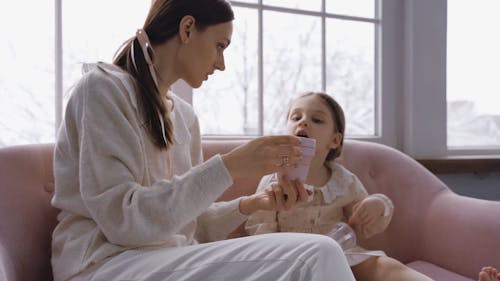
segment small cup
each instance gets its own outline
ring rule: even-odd
[[[304,184],[308,174],[310,164],[315,154],[315,150],[316,140],[311,138],[299,137],[301,142],[301,147],[303,155],[301,162],[299,162],[298,166],[294,168],[285,174],[285,178],[291,180],[295,180],[297,179]]]
[[[333,227],[331,231],[327,233],[327,235],[337,241],[337,242],[341,247],[344,251],[348,249],[352,248],[356,246],[356,235],[354,230],[347,224],[343,222],[337,222]]]

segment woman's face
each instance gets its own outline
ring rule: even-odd
[[[223,71],[225,68],[224,51],[230,44],[233,28],[232,21],[209,26],[202,31],[195,28],[189,38],[188,42],[184,44],[181,59],[181,67],[183,71],[181,76],[191,87],[196,88],[200,87],[205,80],[217,70]]]
[[[341,136],[336,129],[333,115],[330,108],[320,97],[314,95],[297,98],[291,106],[287,120],[287,128],[288,134],[316,139],[316,154],[326,155],[331,148],[337,148],[340,144]]]

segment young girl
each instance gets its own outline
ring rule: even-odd
[[[310,202],[297,206],[293,209],[279,212],[259,211],[250,216],[247,221],[245,227],[250,235],[275,232],[301,232],[325,234],[339,221],[346,221],[354,228],[358,236],[369,237],[385,230],[391,220],[393,212],[393,205],[390,199],[382,194],[375,194],[369,195],[358,178],[344,167],[333,160],[340,155],[344,139],[345,123],[343,111],[339,104],[331,97],[324,93],[310,93],[305,94],[294,100],[288,114],[287,123],[288,134],[316,139],[316,147],[315,154],[311,162],[306,183],[314,187],[314,194]],[[357,280],[432,280],[422,274],[385,255],[384,251],[369,251],[358,246],[344,251],[348,261]],[[272,189],[271,184],[276,180],[276,174],[265,176],[261,181],[258,190]]]
[[[339,104],[330,96],[324,93],[308,92],[293,101],[287,117],[287,130],[289,134],[316,139],[316,147],[315,154],[310,165],[306,183],[313,187],[314,193],[312,200],[293,209],[278,212],[266,211],[259,211],[250,216],[245,225],[247,232],[251,235],[275,232],[300,232],[326,234],[338,221],[346,221],[354,228],[358,236],[369,237],[385,230],[391,220],[393,212],[393,205],[390,199],[382,194],[375,194],[369,195],[358,178],[344,167],[333,160],[339,156],[342,148],[345,129],[345,120],[343,111]],[[344,252],[357,280],[406,280],[433,280],[428,277],[406,266],[393,258],[387,257],[383,251],[370,251],[357,246]],[[484,267],[479,273],[478,281],[500,281],[500,275],[494,267]],[[276,173],[264,177],[259,184],[258,191],[272,191],[277,179]]]

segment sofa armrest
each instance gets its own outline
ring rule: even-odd
[[[422,241],[419,253],[419,258],[455,272],[475,279],[482,266],[490,265],[500,268],[500,202],[477,199],[458,195],[452,192],[438,193],[425,214],[422,232]]]

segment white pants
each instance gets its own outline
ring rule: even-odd
[[[313,234],[289,233],[274,233],[240,238],[190,246],[170,248],[164,248],[156,250],[130,250],[114,257],[91,273],[78,277],[72,280],[115,281],[163,281],[167,280],[178,281],[190,280],[195,281],[236,281],[249,280],[270,281],[293,280],[316,281],[355,281],[354,277],[340,246],[332,239],[326,236]]]

